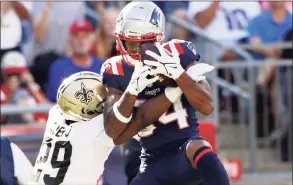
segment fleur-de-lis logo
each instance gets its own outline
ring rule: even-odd
[[[87,89],[84,84],[85,83],[81,83],[81,90],[80,90],[75,93],[75,98],[79,99],[81,102],[82,103],[88,104],[91,100],[92,102],[92,97],[94,94],[93,90]]]

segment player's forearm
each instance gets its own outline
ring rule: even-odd
[[[201,12],[197,13],[197,15],[195,17],[195,21],[197,25],[201,28],[205,28],[207,26],[214,20],[217,10],[219,6],[219,1],[216,1],[212,3],[208,8]]]
[[[208,84],[204,84],[207,82],[205,81],[201,81],[197,83],[190,77],[189,77],[187,73],[185,71],[176,81],[178,85],[185,95],[190,103],[193,107],[195,109],[203,114],[208,115],[212,113],[214,108],[213,99],[211,94],[209,91]]]
[[[12,1],[10,2],[14,9],[16,13],[19,17],[21,20],[25,20],[29,19],[29,15],[28,11],[24,5],[20,2],[16,1]]]
[[[46,7],[42,16],[36,18],[36,20],[34,20],[34,33],[35,31],[37,41],[39,42],[43,41],[44,38],[47,33],[49,24],[50,13],[51,11],[51,7]]]
[[[28,87],[29,92],[31,93],[33,97],[37,100],[37,103],[42,104],[50,103],[49,102],[49,100],[38,90],[33,87],[34,86],[33,84],[29,84]]]
[[[128,124],[126,128],[118,137],[113,140],[116,145],[119,145],[125,142],[134,136],[143,129],[152,124],[162,116],[169,108],[172,104],[166,96],[167,95],[163,94],[148,100],[141,105],[137,110],[135,115],[132,121]]]
[[[119,100],[118,103],[119,103],[118,105],[118,109],[121,114],[125,117],[130,117],[132,114],[135,102],[137,97],[131,94],[126,91],[126,93],[125,91]]]
[[[126,127],[127,123],[122,122],[119,118],[116,112],[116,114],[115,115],[114,108],[114,104],[117,104],[117,110],[121,116],[128,118],[132,115],[133,109],[134,104],[136,100],[136,96],[130,95],[129,93],[125,93],[119,98],[118,98],[114,96],[109,96],[107,99],[105,107],[105,113],[104,118],[105,116],[104,124],[107,135],[113,139],[114,139],[120,135]],[[109,108],[108,105],[112,105]],[[112,103],[110,102],[115,102],[117,103]]]

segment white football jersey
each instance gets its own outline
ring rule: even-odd
[[[66,124],[63,116],[60,111],[59,107],[56,105],[50,110],[42,145],[34,167],[32,180],[30,184],[47,184],[80,185],[88,184],[87,185],[96,184],[104,169],[104,164],[113,148],[114,148],[114,144],[111,138],[106,135],[103,124],[103,115],[100,115],[88,121],[81,121],[70,124]]]
[[[211,22],[205,29],[207,35],[219,41],[230,41],[228,40],[234,41],[242,38],[247,36],[248,34],[246,30],[249,21],[253,18],[261,13],[261,8],[260,3],[255,1],[256,2],[220,2],[219,7],[217,10],[215,18]],[[213,2],[199,2],[190,2],[188,10],[188,17],[191,22],[194,22],[194,18],[196,14],[208,8]]]

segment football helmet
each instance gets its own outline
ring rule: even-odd
[[[87,71],[82,71],[84,72],[79,72],[72,75],[65,79],[59,87],[57,94],[57,102],[65,118],[66,119],[76,121],[83,120],[87,121],[102,113],[103,112],[105,97],[105,89],[102,84],[101,77],[99,74]]]
[[[139,54],[137,53],[129,53],[125,45],[125,41],[141,42],[152,41],[160,42],[164,39],[165,25],[165,17],[163,13],[159,7],[155,3],[151,2],[131,2],[125,6],[121,11],[117,19],[116,24],[116,28],[115,32],[117,45],[117,50],[123,55],[127,55],[134,56]]]

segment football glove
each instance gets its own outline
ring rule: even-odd
[[[194,65],[193,65],[188,68],[187,73],[194,81],[198,82],[205,79],[206,77],[203,75],[205,74],[212,71],[214,68],[214,66],[204,63],[198,63]]]
[[[152,75],[161,74],[166,76],[175,80],[185,71],[182,67],[180,63],[180,60],[179,55],[174,54],[170,54],[173,53],[177,53],[176,48],[173,42],[172,41],[169,45],[172,53],[169,52],[161,45],[159,43],[155,43],[155,44],[158,49],[160,53],[160,55],[157,54],[149,50],[145,51],[147,52],[145,53],[158,61],[144,60],[144,64],[145,64],[152,67]]]
[[[143,65],[143,63],[141,62],[137,62],[135,66],[134,72],[132,76],[128,86],[126,90],[131,94],[136,96],[141,92],[148,86],[159,80],[159,78],[158,76],[154,76],[151,78],[147,78],[148,75],[150,75],[151,70],[150,66]]]

